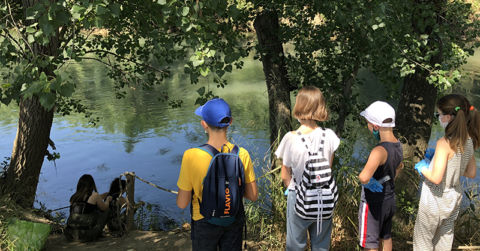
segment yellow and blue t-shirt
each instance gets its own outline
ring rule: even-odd
[[[192,203],[193,207],[192,218],[196,221],[205,218],[200,214],[199,207],[199,200],[202,200],[203,180],[207,173],[212,156],[203,150],[198,148],[191,148],[186,150],[183,156],[179,178],[177,182],[179,189],[186,191],[192,191],[193,200]],[[239,156],[245,168],[245,183],[250,183],[255,181],[255,175],[252,162],[248,151],[240,147],[239,150]],[[234,145],[227,141],[226,147],[222,147],[225,153],[228,149],[233,149]]]

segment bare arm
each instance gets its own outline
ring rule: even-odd
[[[251,182],[246,184],[244,197],[253,202],[257,200],[258,198],[258,192],[257,185],[255,181]]]
[[[111,196],[107,196],[105,202],[101,195],[95,192],[89,197],[87,203],[94,205],[96,205],[100,210],[104,211],[108,210],[110,201],[112,200],[112,198]]]
[[[358,176],[361,183],[363,184],[367,184],[379,166],[384,164],[385,163],[387,158],[387,154],[386,150],[382,147],[380,146],[376,146],[378,147],[373,148],[369,156],[368,160],[363,169]]]
[[[281,172],[281,178],[285,187],[288,187],[290,183],[292,176],[291,172],[291,168],[288,167],[284,165],[282,165]]]
[[[432,170],[426,169],[421,170],[424,177],[430,181],[435,184],[439,184],[442,182],[445,172],[449,156],[454,154],[445,138],[441,137],[437,142],[436,147],[435,154],[432,160],[433,164]]]
[[[470,178],[475,178],[476,176],[476,165],[475,156],[473,155],[469,161],[467,165],[467,167],[463,176]]]
[[[402,163],[400,163],[396,169],[395,177],[394,180],[396,179],[401,171],[404,167],[403,161]]]
[[[109,192],[104,192],[106,193],[99,194],[104,201],[106,197],[107,197],[108,193]]]
[[[192,198],[192,191],[187,191],[180,189],[178,191],[176,202],[178,207],[182,209],[186,208],[189,204]]]

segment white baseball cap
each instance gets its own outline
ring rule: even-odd
[[[375,101],[375,102],[371,104],[363,111],[359,114],[362,116],[368,121],[373,124],[382,127],[395,127],[395,112],[394,108],[387,103],[382,101]],[[390,122],[385,123],[382,121],[384,121],[389,118],[393,120]]]

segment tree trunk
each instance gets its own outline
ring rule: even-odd
[[[433,116],[437,93],[437,89],[432,85],[427,82],[425,76],[417,73],[406,78],[405,78],[402,92],[396,114],[396,127],[399,134],[399,139],[403,144],[404,158],[416,162],[423,158],[423,154],[428,145],[429,138],[430,138]]]
[[[27,99],[21,99],[19,107],[20,109],[17,133],[13,148],[10,165],[7,172],[5,192],[11,198],[20,205],[24,207],[32,207],[34,202],[40,172],[48,145],[49,137],[53,119],[53,109],[48,111],[43,108],[39,102],[37,96]]]
[[[426,81],[427,73],[422,70],[417,68],[415,74],[409,76],[405,78],[397,113],[396,126],[400,135],[400,139],[403,144],[404,154],[404,158],[412,160],[414,164],[424,157],[424,152],[427,147],[431,132],[432,122],[437,94],[437,89]],[[418,25],[418,23],[425,23],[425,15],[423,14],[424,8],[417,8],[412,17],[412,27],[415,33],[420,34],[429,34],[429,44],[431,48],[439,48],[439,53],[433,56],[430,61],[430,65],[441,64],[443,60],[442,47],[442,40],[432,36],[433,29],[433,25],[423,27]],[[437,23],[443,23],[440,12],[443,13],[447,0],[436,0],[431,2],[433,10],[437,13]],[[421,0],[417,0],[414,4],[422,6],[426,3]]]
[[[47,151],[54,113],[54,109],[47,111],[40,103],[37,96],[33,96],[30,98],[21,98],[19,105],[19,120],[16,138],[15,139],[10,162],[7,172],[6,181],[0,192],[9,197],[18,204],[23,207],[33,207],[41,168]],[[37,43],[31,43],[33,53],[38,57],[57,56],[59,43],[58,31],[56,31],[56,36],[51,36],[48,44],[44,46]],[[39,0],[23,0],[24,14],[26,18],[26,10],[36,4]],[[45,72],[49,78],[54,77],[53,69],[54,65],[48,65],[38,70]],[[25,23],[34,22],[32,20]]]
[[[282,44],[278,37],[279,27],[278,15],[273,11],[264,11],[255,17],[254,25],[259,43],[258,48],[258,52],[263,65],[263,70],[265,75],[267,87],[269,103],[270,142],[272,145],[286,133],[291,130],[291,111],[290,92],[292,89],[288,81]]]
[[[352,97],[352,87],[355,80],[356,79],[359,68],[359,66],[355,66],[352,73],[350,78],[346,81],[344,83],[342,98],[343,103],[342,101],[339,105],[338,115],[339,115],[337,120],[336,133],[339,137],[341,137],[345,126],[345,121],[351,110],[351,106],[350,102],[348,102]]]

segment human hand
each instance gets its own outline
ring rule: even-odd
[[[422,160],[416,164],[414,168],[419,174],[419,175],[423,177],[422,171],[426,168],[428,168],[430,163],[430,160],[426,159],[424,159]]]
[[[363,184],[362,186],[363,186],[367,189],[368,189],[373,192],[381,192],[383,191],[383,187],[376,179],[372,177],[367,184]]]
[[[424,157],[425,155],[425,159],[429,159],[427,160],[431,161],[434,155],[435,151],[435,149],[433,148],[428,148],[426,151]]]

